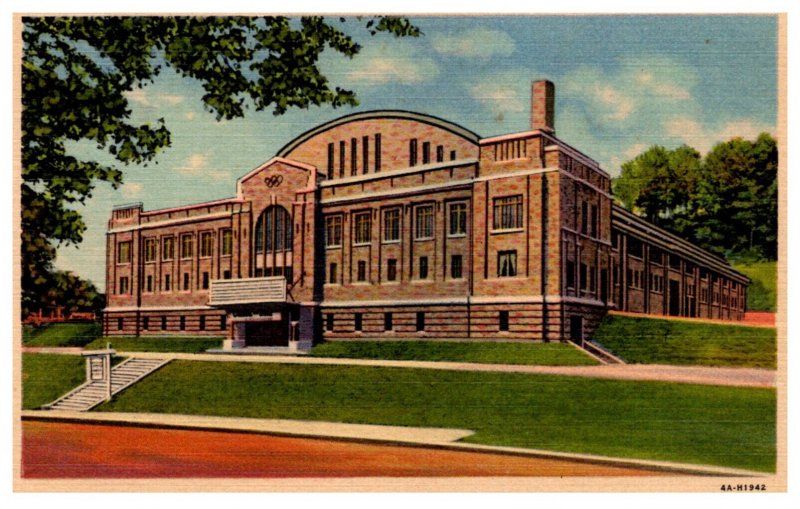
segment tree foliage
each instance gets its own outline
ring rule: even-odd
[[[22,298],[32,306],[52,282],[53,262],[57,245],[81,242],[85,225],[76,207],[90,197],[97,181],[107,182],[116,188],[123,181],[121,166],[151,162],[158,152],[170,145],[170,133],[162,118],[150,124],[133,125],[126,93],[152,82],[166,66],[172,68],[181,76],[198,80],[203,85],[203,105],[220,119],[243,117],[248,109],[270,110],[278,116],[290,109],[330,104],[334,107],[358,105],[355,92],[332,85],[318,67],[320,55],[327,49],[352,59],[362,47],[339,25],[320,17],[308,16],[297,19],[278,17],[85,17],[23,17],[22,98]],[[388,17],[358,18],[354,21],[370,36],[385,33],[400,37],[421,35],[419,29],[403,18]],[[69,141],[88,141],[112,155],[116,162],[113,166],[76,158],[66,150]]]
[[[777,143],[768,133],[762,133],[754,142],[738,138],[717,144],[702,160],[697,150],[684,146],[671,150],[655,146],[622,165],[622,174],[613,181],[613,188],[616,196],[626,208],[662,227],[686,238],[711,251],[733,259],[754,259],[775,260],[777,256]]]

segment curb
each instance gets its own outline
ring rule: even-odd
[[[660,461],[624,458],[513,447],[455,442],[474,433],[468,430],[428,428],[332,423],[321,421],[294,421],[271,419],[231,418],[166,414],[60,412],[53,411],[23,410],[20,415],[22,420],[57,422],[78,422],[90,424],[148,427],[240,433],[251,433],[302,438],[317,438],[331,440],[431,448],[458,451],[521,456],[651,470],[679,475],[739,477],[764,477],[772,474],[733,468]],[[391,432],[398,429],[431,431],[440,438],[404,436],[393,436]],[[287,424],[299,424],[307,426],[305,430],[292,430]],[[359,433],[359,430],[382,431],[383,433]],[[349,429],[347,433],[342,432],[341,428]],[[322,428],[333,428],[332,432]]]

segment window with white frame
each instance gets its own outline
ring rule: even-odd
[[[519,229],[523,227],[522,217],[522,195],[517,195],[505,197],[495,198],[493,208],[493,230],[506,230]]]
[[[466,203],[462,202],[454,203],[449,205],[449,226],[448,235],[452,237],[462,236],[466,235],[467,223],[467,216]]]
[[[371,237],[371,212],[364,212],[362,213],[355,214],[354,219],[355,232],[354,237],[354,244],[366,244],[370,243]]]
[[[384,242],[396,242],[400,241],[400,208],[391,208],[383,211],[383,238]]]
[[[342,240],[342,215],[334,215],[326,217],[325,222],[325,243],[326,247],[340,247]]]
[[[423,206],[418,206],[415,211],[416,216],[415,231],[415,239],[418,240],[432,239],[434,236],[434,216],[433,205],[425,205]]]

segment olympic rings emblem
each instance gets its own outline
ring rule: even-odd
[[[283,179],[281,175],[272,175],[265,178],[264,181],[267,187],[270,188],[277,187],[281,185]]]

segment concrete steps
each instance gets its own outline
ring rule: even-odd
[[[107,396],[107,386],[105,381],[91,381],[83,384],[50,404],[44,405],[43,409],[69,411],[87,411],[105,401]],[[130,358],[111,369],[111,395],[117,394],[168,363],[170,359],[156,359]]]

